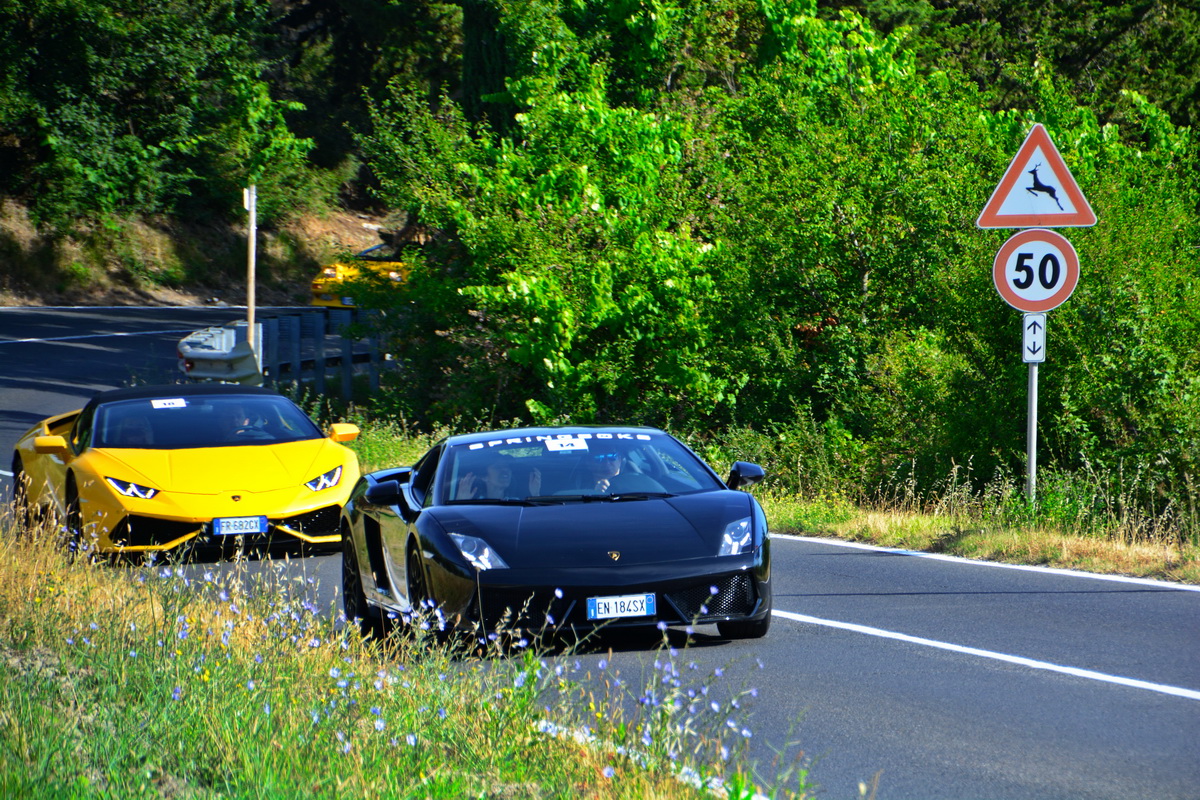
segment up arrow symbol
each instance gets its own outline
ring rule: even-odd
[[[1038,319],[1034,318],[1036,319],[1031,320],[1027,328],[1036,336],[1042,326]]]

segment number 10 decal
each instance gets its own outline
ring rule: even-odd
[[[1078,255],[1069,241],[1055,232],[1044,229],[1031,229],[1018,232],[1001,247],[994,261],[993,279],[998,292],[1008,304],[1019,310],[1031,313],[1051,310],[1069,298],[1078,283],[1079,275]]]

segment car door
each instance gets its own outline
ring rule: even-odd
[[[40,484],[40,489],[58,514],[65,515],[66,509],[66,481],[68,472],[79,457],[85,453],[90,443],[92,411],[89,407],[72,420],[64,420],[52,428],[52,433],[61,433],[67,444],[67,450],[49,453],[39,453],[37,460],[37,475],[33,469],[29,470],[29,477],[35,485]]]
[[[417,532],[417,523],[422,509],[432,502],[432,486],[443,448],[436,445],[414,467],[407,482],[402,483],[399,503],[381,510],[379,516],[380,538],[383,554],[395,596],[407,599],[408,593],[407,557],[410,541],[414,547],[421,547]]]

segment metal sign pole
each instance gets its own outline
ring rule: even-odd
[[[252,351],[256,351],[255,333],[255,313],[256,299],[255,295],[256,275],[256,186],[252,184],[244,190],[244,205],[249,215],[248,230],[247,298],[247,340]]]
[[[1028,465],[1026,490],[1030,505],[1036,504],[1036,482],[1037,460],[1036,435],[1037,429],[1038,387],[1038,362],[1029,362],[1028,381],[1027,447],[1027,461]]]

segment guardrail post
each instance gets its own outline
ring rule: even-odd
[[[345,402],[350,402],[353,397],[352,393],[353,389],[352,381],[353,375],[353,359],[354,341],[346,336],[341,336],[341,385],[342,397]]]
[[[279,367],[279,319],[273,316],[262,320],[263,327],[264,341],[260,346],[266,357],[267,372],[266,384],[271,387],[276,387],[278,383]]]
[[[290,381],[294,389],[301,386],[301,374],[302,368],[301,351],[302,319],[301,315],[291,315],[285,319],[289,319],[288,343],[291,368],[290,373]]]
[[[381,359],[381,336],[377,333],[372,333],[369,339],[369,393],[372,395],[378,394],[380,387]]]
[[[379,332],[379,323],[380,315],[377,310],[359,311],[359,319],[364,325],[368,333],[366,338],[368,349],[367,359],[368,363],[368,393],[372,395],[378,392],[380,385],[381,359],[381,336]]]
[[[314,383],[316,395],[324,397],[325,392],[326,367],[325,354],[326,321],[324,313],[316,312],[311,315],[313,322],[314,356],[313,366],[314,370]]]

